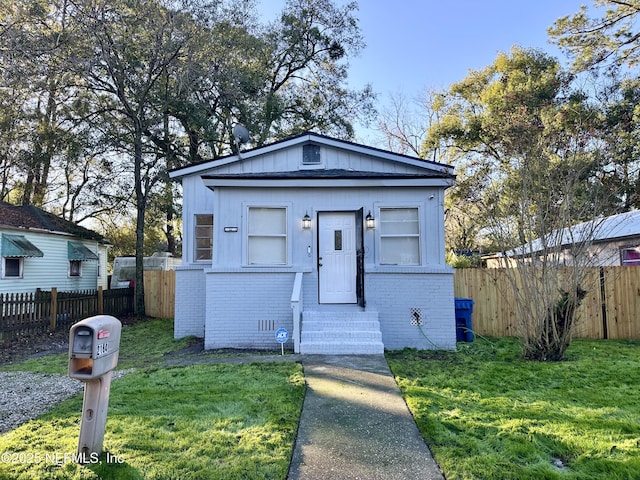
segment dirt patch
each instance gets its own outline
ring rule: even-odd
[[[52,354],[68,352],[68,344],[69,330],[46,333],[22,336],[12,340],[4,341],[0,346],[0,365],[5,365],[25,360],[29,358],[37,357]],[[143,318],[131,317],[120,319],[123,325],[131,325],[146,319]]]

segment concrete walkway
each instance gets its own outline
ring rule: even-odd
[[[304,402],[298,434],[288,478],[290,480],[317,480],[358,479],[367,480],[398,479],[445,480],[422,438],[393,378],[383,355],[355,356],[338,356],[306,355],[301,358],[307,384],[307,392]]]

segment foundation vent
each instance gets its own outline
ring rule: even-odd
[[[275,320],[258,320],[258,331],[262,332],[265,331],[275,331]]]

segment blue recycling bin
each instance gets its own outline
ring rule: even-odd
[[[471,299],[455,298],[455,308],[456,330],[456,341],[461,342],[472,342],[474,338],[472,326],[472,316],[474,301]]]

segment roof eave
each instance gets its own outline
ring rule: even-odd
[[[237,178],[227,178],[211,176],[202,179],[205,186],[209,188],[226,187],[271,188],[316,188],[367,187],[432,187],[447,188],[453,185],[453,178],[445,177],[392,178],[388,177],[348,178],[249,178],[245,177]]]

